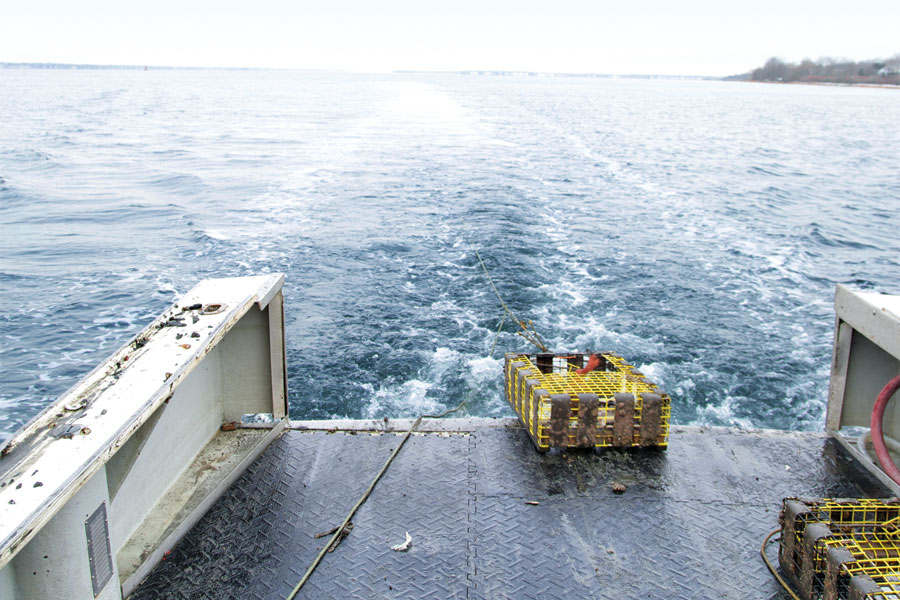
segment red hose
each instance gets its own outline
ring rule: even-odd
[[[871,436],[876,455],[884,471],[891,479],[900,485],[900,472],[889,454],[884,441],[882,423],[886,406],[888,402],[900,386],[900,376],[896,376],[884,387],[878,396],[872,411],[871,420]]]

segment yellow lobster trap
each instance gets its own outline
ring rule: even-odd
[[[785,498],[783,502],[781,514],[781,539],[779,547],[779,563],[803,598],[819,600],[867,599],[900,600],[900,500],[853,499],[845,500]]]
[[[667,447],[671,409],[669,396],[659,391],[657,387],[618,354],[608,352],[596,354],[600,365],[588,373],[579,374],[590,354],[507,353],[505,359],[505,393],[507,400],[521,421],[538,451],[545,452],[551,448],[632,447],[650,447],[663,449]]]

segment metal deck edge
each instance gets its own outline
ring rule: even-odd
[[[411,418],[389,419],[380,419],[355,420],[351,419],[319,420],[291,420],[288,425],[288,429],[304,431],[358,431],[383,432],[407,432],[416,420]],[[460,432],[473,431],[485,428],[517,428],[521,426],[516,418],[496,418],[468,417],[461,418],[423,419],[416,431],[423,432]]]
[[[411,418],[387,419],[376,419],[290,420],[287,426],[289,430],[310,431],[331,431],[407,432],[416,420]],[[524,428],[516,417],[464,417],[459,418],[423,419],[416,431],[423,432],[465,432],[496,428],[517,429]],[[795,436],[806,437],[811,436],[824,438],[827,434],[823,431],[793,431],[773,429],[724,427],[720,426],[674,425],[670,429],[671,433],[687,434],[713,432],[785,437]]]

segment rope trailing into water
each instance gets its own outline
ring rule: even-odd
[[[489,357],[492,358],[501,332],[507,318],[507,315],[504,313],[503,317],[499,325],[492,344],[490,354],[489,352]]]
[[[801,598],[792,590],[788,584],[778,573],[766,555],[766,549],[772,537],[781,531],[778,528],[767,535],[762,544],[760,551],[761,557],[771,573],[787,592],[791,596],[793,600],[801,600]]]
[[[530,320],[526,322],[517,318],[508,306],[501,296],[489,273],[485,264],[476,247],[474,251],[487,278],[490,285],[502,306],[505,314],[520,326],[522,330],[516,333],[537,347],[543,352],[549,351],[540,336],[534,328],[533,324]],[[493,347],[490,355],[493,356]],[[499,334],[500,329],[498,329],[498,338]],[[500,323],[502,328],[503,322]]]
[[[463,408],[467,404],[465,400],[456,407],[438,415],[423,414],[418,417],[397,446],[361,497],[347,515],[341,525],[337,527],[333,535],[319,553],[304,575],[286,599],[293,600],[296,595],[305,584],[318,566],[326,553],[337,544],[338,540],[344,533],[348,525],[358,510],[366,501],[373,490],[403,446],[424,418],[439,419],[456,412]]]

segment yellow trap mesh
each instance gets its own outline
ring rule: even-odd
[[[589,354],[534,354],[508,353],[505,362],[505,396],[539,451],[546,451],[553,447],[652,447],[664,449],[667,445],[671,410],[669,396],[659,391],[656,385],[616,353],[598,353],[600,364],[595,370],[583,375],[576,372],[588,362]]]
[[[867,499],[847,500],[786,498],[782,504],[782,537],[779,549],[779,561],[783,570],[806,598],[829,600],[856,598],[869,599],[900,600],[900,501]]]

